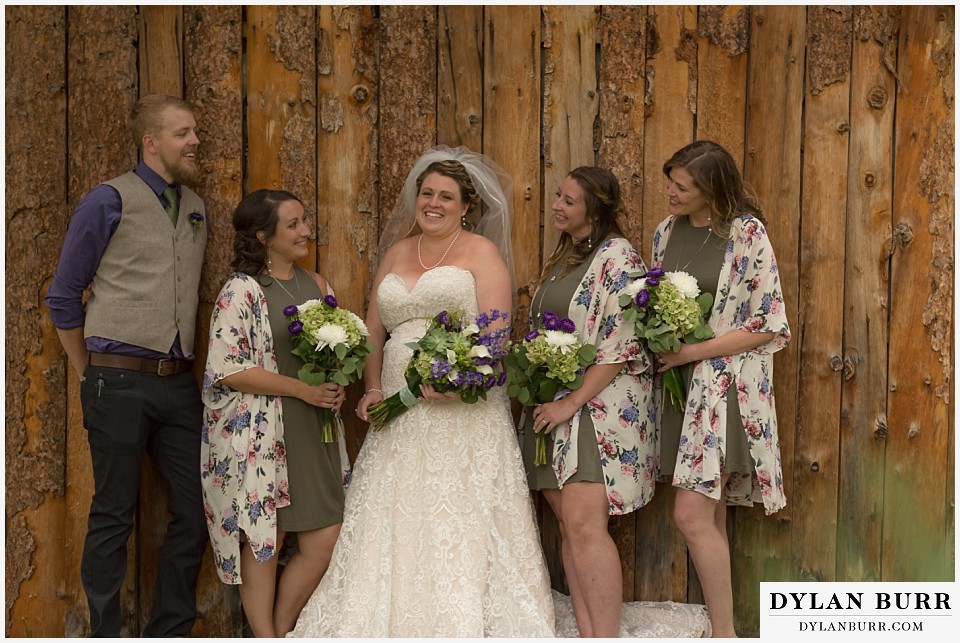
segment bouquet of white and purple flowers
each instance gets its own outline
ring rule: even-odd
[[[549,311],[542,314],[540,330],[533,330],[525,336],[523,341],[516,344],[505,360],[508,374],[508,396],[517,398],[525,407],[550,402],[583,386],[583,372],[596,358],[597,350],[594,345],[581,343],[576,335],[576,324],[570,319],[560,317]],[[536,435],[535,465],[546,465],[546,436],[541,432]]]
[[[440,311],[432,320],[424,336],[419,341],[406,344],[415,351],[405,372],[405,387],[395,394],[369,408],[368,412],[373,429],[377,431],[418,403],[419,387],[424,383],[432,385],[438,392],[458,394],[463,402],[470,404],[486,398],[487,392],[495,386],[503,386],[506,376],[501,367],[501,360],[507,353],[509,327],[488,331],[489,326],[500,319],[509,320],[509,313],[495,310],[478,315],[475,321],[469,323],[463,310]]]
[[[372,343],[366,338],[370,334],[362,319],[355,314],[338,306],[336,298],[332,294],[319,299],[310,300],[298,306],[290,305],[283,309],[283,313],[290,321],[288,328],[295,346],[292,352],[306,362],[298,372],[299,379],[309,385],[314,386],[330,382],[345,386],[357,380],[362,373],[366,357],[373,349]],[[336,442],[336,434],[333,429],[333,414],[331,409],[318,408],[324,442]]]
[[[621,292],[619,303],[624,309],[623,318],[626,323],[634,322],[638,337],[645,339],[650,350],[657,353],[679,352],[681,343],[694,343],[712,337],[712,329],[704,322],[713,304],[713,296],[709,293],[702,294],[695,278],[684,271],[665,272],[660,268],[655,268],[641,275],[637,273],[629,276],[636,279]],[[682,410],[686,402],[686,391],[678,369],[674,367],[666,371],[663,376],[665,393],[669,393],[671,401],[677,410]]]

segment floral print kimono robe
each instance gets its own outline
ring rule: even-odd
[[[742,353],[700,361],[695,365],[688,396],[673,484],[679,487],[699,492],[717,500],[721,497],[720,452],[728,431],[736,428],[726,426],[726,397],[729,386],[735,386],[741,415],[754,470],[753,474],[731,475],[727,483],[727,503],[748,506],[762,501],[766,513],[771,514],[786,506],[783,484],[773,387],[773,353],[788,345],[790,335],[775,257],[763,224],[750,214],[742,214],[732,222],[716,298],[709,322],[715,337],[737,329],[753,332],[771,332],[777,334],[769,343]],[[653,239],[653,265],[661,267],[674,216],[660,222]],[[675,454],[661,454],[665,458]]]
[[[281,397],[248,394],[233,390],[221,382],[226,377],[257,366],[274,373],[278,372],[268,318],[265,294],[254,278],[238,272],[228,280],[218,295],[211,320],[209,348],[202,389],[204,407],[204,427],[201,446],[201,473],[205,512],[218,574],[224,583],[238,584],[242,582],[239,563],[241,529],[259,561],[265,561],[276,552],[277,508],[290,504],[282,426]]]
[[[628,240],[612,237],[601,244],[574,295],[569,307],[569,317],[575,322],[579,341],[597,346],[596,364],[624,363],[616,378],[586,404],[593,421],[609,504],[609,515],[625,514],[644,506],[653,497],[657,467],[657,443],[656,420],[651,401],[652,391],[651,361],[635,333],[634,324],[623,322],[618,293],[629,283],[629,273],[645,270],[642,260]],[[581,410],[573,418],[555,429],[553,466],[560,486],[577,471],[579,455],[577,449]]]

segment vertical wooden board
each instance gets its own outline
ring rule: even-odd
[[[377,138],[378,92],[376,58],[376,23],[370,7],[322,7],[318,8],[319,61],[318,70],[318,98],[320,109],[320,127],[318,131],[318,200],[321,223],[329,232],[326,246],[319,249],[320,271],[335,289],[341,305],[363,317],[367,305],[365,294],[369,289],[377,245]],[[346,424],[348,455],[354,461],[365,433],[365,426],[352,411],[358,403],[363,385],[350,386],[343,414]]]
[[[722,6],[704,6],[698,10],[696,140],[711,140],[721,145],[729,151],[742,171],[743,165],[743,144],[746,107],[747,67],[750,27],[750,11],[748,7],[732,5]]]
[[[887,7],[859,7],[854,10],[854,36],[851,78],[850,156],[848,173],[843,326],[844,347],[840,447],[836,579],[844,581],[881,581],[881,530],[883,515],[883,473],[887,428],[886,401],[887,377],[887,356],[888,270],[893,181],[892,148],[896,88],[895,69],[888,69],[884,63],[884,50],[896,47],[900,8]]]
[[[843,283],[836,277],[844,272],[845,222],[848,173],[847,160],[850,124],[850,63],[852,48],[852,7],[809,7],[806,26],[807,38],[804,143],[802,195],[801,264],[799,327],[795,333],[801,361],[796,439],[792,534],[793,552],[803,580],[834,581],[837,543],[841,385],[843,366]]]
[[[204,201],[207,212],[208,240],[200,286],[200,301],[212,303],[232,270],[233,242],[232,212],[243,196],[243,101],[242,74],[243,20],[241,6],[194,6],[185,10],[184,24],[185,78],[185,99],[194,107],[200,144],[198,152],[201,177],[196,189]],[[198,314],[198,329],[208,330],[209,318]],[[196,343],[199,358],[201,349],[206,356],[206,344]]]
[[[262,188],[289,190],[301,200],[308,220],[317,222],[316,185],[316,30],[315,8],[311,6],[250,6],[246,8],[247,24],[246,95],[247,107],[247,192]],[[316,270],[316,248],[311,245],[310,255],[297,263],[308,269]],[[317,225],[316,236],[318,244],[326,243],[327,229]]]
[[[482,150],[483,88],[483,6],[441,5],[438,9],[439,15],[437,65],[437,91],[439,98],[437,105],[437,142],[454,147],[462,145],[474,151]]]
[[[5,509],[6,524],[5,579],[6,636],[63,636],[64,602],[54,601],[67,565],[62,541],[65,527],[65,469],[66,361],[43,299],[53,275],[66,230],[66,57],[66,10],[62,7],[12,7],[6,7],[6,92],[5,236],[8,250],[5,265],[6,332],[5,463],[6,482]],[[30,162],[25,164],[14,150],[30,150]]]
[[[944,557],[947,520],[953,519],[946,484],[947,445],[950,439],[949,408],[952,402],[951,362],[953,323],[954,127],[954,9],[950,7],[910,7],[903,8],[897,70],[901,84],[896,106],[893,252],[891,274],[889,397],[889,432],[886,463],[882,557],[883,580],[914,581],[952,579],[953,573]]]
[[[552,205],[555,193],[567,173],[578,166],[595,166],[594,127],[599,111],[599,100],[597,68],[597,51],[599,7],[588,6],[552,6],[543,8],[543,134],[543,250],[541,260],[541,266],[555,249],[560,236],[553,224]]]
[[[648,33],[646,70],[647,84],[644,102],[645,121],[643,144],[643,217],[640,228],[642,248],[652,247],[653,230],[666,215],[665,178],[662,172],[663,165],[675,151],[693,141],[697,85],[697,12],[694,6],[663,6],[647,7]]]
[[[490,6],[485,9],[484,48],[484,153],[501,166],[512,180],[511,203],[513,256],[516,275],[515,285],[520,295],[514,319],[527,319],[531,284],[539,275],[538,259],[541,191],[540,168],[540,8],[532,6]]]
[[[139,36],[140,96],[158,93],[181,97],[183,89],[183,43],[182,38],[183,10],[181,6],[163,5],[144,5],[140,7]]]
[[[385,5],[380,10],[380,97],[379,146],[380,230],[384,226],[395,205],[405,179],[416,159],[436,142],[437,124],[437,8],[432,6],[407,6]]]
[[[619,179],[625,216],[620,224],[626,237],[632,242],[647,262],[650,258],[649,249],[641,244],[641,230],[645,216],[643,209],[643,164],[644,142],[645,52],[647,45],[646,9],[635,6],[604,6],[600,18],[600,99],[599,114],[600,120],[599,165],[610,169]]]
[[[207,212],[208,238],[201,281],[195,340],[195,374],[201,379],[207,353],[212,305],[220,288],[232,270],[230,264],[233,253],[231,216],[233,209],[242,197],[243,141],[242,121],[243,107],[241,67],[242,41],[242,9],[238,6],[194,6],[184,9],[184,97],[194,106],[200,141],[199,160],[202,176],[196,189],[204,201]],[[193,636],[239,636],[243,622],[237,589],[220,582],[215,569],[212,553],[208,547],[198,583],[197,596],[198,619],[192,631]]]
[[[136,8],[131,6],[79,6],[67,8],[68,111],[67,132],[67,190],[68,210],[72,211],[82,196],[99,183],[133,169],[137,162],[137,149],[128,132],[127,123],[130,110],[137,98],[137,61],[136,38],[138,27]],[[78,380],[73,370],[68,368],[67,483],[67,530],[64,541],[65,553],[72,566],[65,572],[66,636],[83,636],[90,632],[86,599],[80,583],[79,571],[93,484],[88,442],[81,421]],[[121,592],[122,636],[138,635],[135,537],[128,540],[128,572]],[[105,125],[112,135],[104,135]]]
[[[806,8],[802,7],[753,7],[752,14],[745,177],[756,189],[767,219],[767,228],[776,256],[791,329],[796,336],[799,302],[798,295],[801,167],[800,156],[802,122],[805,27]],[[736,511],[733,550],[734,598],[737,628],[744,633],[755,633],[759,626],[758,588],[761,581],[785,580],[795,576],[791,563],[790,520],[792,513],[794,438],[797,414],[798,342],[794,341],[774,356],[774,376],[780,450],[788,505],[775,516],[765,517],[761,507]]]
[[[139,34],[139,75],[140,97],[156,92],[182,98],[183,85],[182,11],[180,6],[143,6],[138,14]],[[141,474],[137,523],[138,557],[137,563],[139,628],[141,632],[150,620],[161,549],[169,518],[166,484],[149,456],[144,462]]]

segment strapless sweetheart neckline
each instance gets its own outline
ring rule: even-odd
[[[455,265],[446,265],[431,269],[421,274],[417,279],[412,288],[408,288],[406,281],[399,275],[393,272],[388,273],[383,279],[392,276],[399,280],[408,294],[412,294],[423,279],[429,274],[445,269],[451,269],[468,274],[472,278],[474,277],[470,271]]]

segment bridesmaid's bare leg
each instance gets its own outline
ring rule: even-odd
[[[297,533],[297,550],[281,574],[274,613],[274,627],[277,637],[283,637],[294,628],[302,610],[319,584],[331,561],[333,549],[339,535],[341,523],[329,527]]]
[[[716,501],[700,493],[678,488],[674,512],[674,520],[683,534],[700,580],[713,631],[713,638],[736,638],[733,620],[732,584],[730,552],[725,527],[725,503]],[[723,522],[719,522],[722,514]]]
[[[278,558],[276,553],[265,562],[258,562],[249,543],[242,543],[240,556],[241,574],[244,582],[238,588],[243,609],[254,636],[258,638],[276,638],[273,616]],[[277,543],[282,542],[283,538],[282,532],[277,533]]]
[[[609,507],[605,486],[601,483],[577,482],[564,486],[561,492],[561,507],[572,560],[590,621],[590,637],[614,638],[619,636],[622,602],[622,571],[617,548],[608,531]]]
[[[574,614],[579,632],[581,637],[592,637],[592,627],[571,554],[569,539],[567,535],[561,507],[560,490],[543,490],[542,492],[558,521],[561,534],[561,555],[564,573],[570,594]]]

